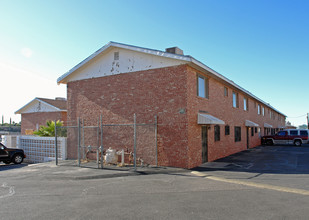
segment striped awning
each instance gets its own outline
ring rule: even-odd
[[[249,120],[246,120],[245,122],[245,126],[248,127],[259,127],[259,124],[253,122]]]
[[[273,128],[273,126],[267,123],[264,123],[264,127],[267,128]]]
[[[204,114],[198,113],[198,124],[203,124],[208,125],[213,124],[217,125],[221,124],[221,125],[225,124],[225,122],[213,116],[208,114]]]

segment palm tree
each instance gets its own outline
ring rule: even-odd
[[[55,135],[55,121],[52,121],[50,120],[46,122],[46,126],[40,126],[40,129],[36,131],[33,132],[33,134],[43,137],[54,137]],[[63,126],[63,121],[62,123],[59,119],[57,122],[56,120],[57,132],[57,136],[67,137],[66,136],[67,133],[66,128],[61,127]]]

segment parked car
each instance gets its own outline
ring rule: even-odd
[[[262,144],[264,145],[283,144],[293,144],[296,146],[300,146],[305,143],[309,143],[309,134],[308,130],[302,129],[288,129],[280,131],[274,135],[267,136],[263,136],[261,140]]]
[[[9,164],[12,162],[15,164],[19,164],[23,162],[24,158],[26,158],[26,155],[25,155],[23,150],[21,149],[8,148],[1,143],[0,144],[0,163],[1,161],[5,163],[5,164]]]

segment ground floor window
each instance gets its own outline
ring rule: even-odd
[[[230,127],[231,126],[227,125],[225,127],[225,135],[230,135]]]
[[[234,130],[235,138],[235,142],[237,142],[241,141],[241,127],[235,126]]]
[[[215,125],[214,128],[214,137],[215,141],[220,141],[220,126],[219,125]]]
[[[254,136],[254,127],[252,127],[251,130],[251,136]]]

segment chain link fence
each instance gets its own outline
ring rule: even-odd
[[[153,123],[136,123],[136,117],[135,114],[133,123],[113,124],[102,123],[102,117],[100,117],[96,120],[86,120],[78,118],[76,121],[69,122],[65,122],[64,126],[60,127],[56,127],[55,138],[59,137],[60,133],[66,133],[67,139],[67,161],[62,161],[56,160],[56,165],[71,165],[83,167],[100,168],[111,165],[116,166],[127,166],[135,167],[139,166],[158,165],[157,142],[157,120],[155,116]]]

